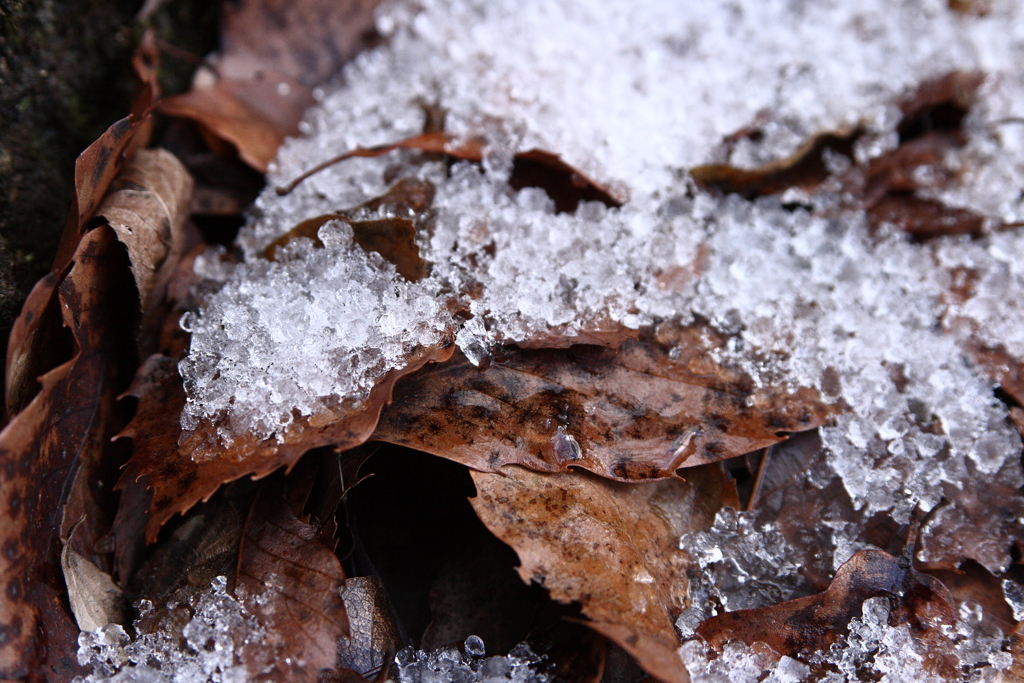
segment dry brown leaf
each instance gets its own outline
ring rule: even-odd
[[[719,507],[735,503],[735,489],[718,467],[711,466],[688,471],[689,481],[670,480],[652,483],[622,484],[586,473],[544,474],[517,467],[506,467],[501,474],[471,472],[478,494],[470,501],[484,525],[519,554],[522,580],[540,583],[560,602],[579,601],[589,626],[626,649],[650,674],[668,683],[684,683],[689,680],[678,654],[680,644],[673,622],[687,606],[686,556],[677,548],[681,534],[710,526]]]
[[[277,150],[288,136],[299,135],[298,125],[305,110],[315,102],[310,89],[281,73],[268,72],[255,79],[245,81],[221,79],[206,87],[195,87],[189,92],[163,100],[158,107],[163,114],[196,120],[210,132],[234,145],[243,161],[261,172],[266,172],[269,163],[275,158]]]
[[[65,496],[80,467],[91,474],[94,463],[103,462],[113,433],[123,424],[114,400],[128,382],[134,363],[134,346],[131,333],[135,310],[134,290],[123,249],[110,228],[101,226],[85,234],[72,258],[74,264],[59,288],[62,316],[78,347],[73,358],[42,376],[40,391],[24,410],[17,414],[0,434],[0,508],[5,511],[5,523],[0,533],[0,581],[3,585],[0,606],[0,676],[18,679],[37,669],[46,655],[47,634],[52,629],[68,628],[67,623],[41,623],[40,618],[59,618],[61,612],[48,607],[64,589],[59,563],[60,516]]]
[[[336,73],[342,65],[373,40],[373,12],[378,0],[244,0],[224,5],[222,48],[211,61],[213,71],[203,73],[190,92],[166,100],[159,106],[164,113],[193,119],[221,138],[235,145],[242,159],[263,173],[287,135],[298,135],[298,124],[306,108],[313,105],[312,88]]]
[[[305,220],[268,245],[264,253],[268,260],[275,261],[278,249],[297,238],[312,239],[315,247],[323,248],[317,232],[323,225],[332,220],[344,221],[352,228],[354,241],[367,252],[374,251],[396,266],[396,270],[407,280],[415,282],[429,274],[429,265],[421,258],[415,238],[419,228],[418,224],[430,208],[434,195],[434,187],[430,182],[413,177],[400,180],[383,195],[348,211],[327,214]],[[388,217],[380,218],[382,208]]]
[[[180,440],[181,432],[179,418],[186,399],[175,359],[157,355],[146,360],[127,393],[140,399],[135,418],[118,436],[134,439],[133,454],[123,476],[123,481],[135,480],[148,475],[153,494],[146,534],[150,542],[154,541],[161,526],[175,514],[186,511],[196,503],[209,498],[220,485],[248,475],[259,478],[281,467],[291,468],[305,452],[323,446],[336,446],[340,449],[352,448],[366,441],[372,433],[383,405],[390,400],[395,381],[428,363],[447,360],[454,347],[423,349],[409,359],[406,368],[391,371],[373,388],[367,400],[342,406],[332,412],[299,418],[274,439],[262,440],[250,435],[239,435],[230,445],[222,442],[215,423],[206,422]]]
[[[312,681],[320,670],[335,668],[340,640],[350,635],[342,593],[345,577],[340,562],[331,550],[319,541],[317,528],[295,514],[287,500],[297,492],[291,489],[292,482],[282,476],[267,481],[255,499],[245,524],[239,553],[235,592],[240,601],[256,616],[269,635],[249,667],[250,675],[263,674],[266,661],[271,661],[276,669],[270,675],[272,679],[282,681]]]
[[[74,551],[69,538],[63,548],[61,555],[61,566],[68,591],[70,605],[79,629],[83,631],[95,631],[109,623],[125,624],[123,591],[114,583],[110,575],[100,569],[87,558]]]
[[[75,194],[50,275],[40,280],[33,289],[11,331],[6,360],[5,409],[8,419],[24,408],[40,388],[37,378],[71,356],[71,348],[59,338],[65,335],[62,330],[61,315],[57,302],[57,288],[63,280],[81,239],[87,222],[91,219],[139,133],[148,115],[140,118],[130,116],[115,123],[77,158],[75,169]]]
[[[696,633],[719,652],[727,642],[741,641],[749,645],[759,642],[767,644],[778,654],[794,657],[826,649],[847,632],[849,621],[861,615],[862,602],[873,597],[890,597],[892,610],[890,621],[892,625],[908,623],[915,634],[920,635],[943,624],[955,624],[957,612],[952,596],[942,583],[933,577],[915,571],[908,563],[880,550],[861,550],[840,567],[828,589],[817,595],[791,600],[767,607],[729,612],[707,619],[698,626]]]
[[[520,169],[514,168],[509,184],[517,189],[527,186],[544,186],[556,203],[556,209],[563,211],[575,210],[578,200],[598,200],[612,207],[620,206],[627,198],[622,191],[604,187],[586,176],[553,153],[537,148],[516,153],[514,160]],[[429,131],[421,134],[392,143],[366,148],[360,147],[347,151],[314,166],[287,184],[275,189],[279,195],[288,194],[306,179],[327,168],[350,158],[382,156],[398,149],[414,150],[434,154],[441,154],[458,159],[477,162],[482,161],[487,141],[480,137],[460,138],[441,131]],[[566,180],[572,189],[565,188]]]
[[[127,248],[144,311],[152,307],[151,298],[162,293],[170,274],[186,247],[182,234],[193,184],[188,172],[176,157],[165,149],[139,150],[110,185],[108,193],[95,214],[104,217]]]
[[[644,481],[676,476],[677,470],[744,454],[783,441],[786,433],[816,428],[839,410],[823,402],[814,390],[757,389],[748,377],[715,364],[706,353],[713,344],[700,326],[678,329],[665,326],[657,339],[624,342],[619,350],[587,346],[555,350],[509,350],[503,359],[480,369],[460,355],[447,363],[429,367],[398,384],[393,403],[384,410],[374,438],[449,458],[480,471],[495,472],[512,463],[543,472],[560,472],[579,467],[621,481]]]
[[[373,676],[389,664],[391,658],[401,647],[401,640],[384,588],[379,579],[373,576],[347,578],[341,592],[349,622],[349,636],[340,641],[337,664],[338,668],[348,669],[365,676]]]

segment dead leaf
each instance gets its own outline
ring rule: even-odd
[[[148,116],[140,118],[128,117],[116,122],[77,158],[75,168],[75,191],[70,212],[56,253],[50,275],[40,280],[33,289],[12,329],[8,346],[5,376],[6,415],[8,419],[24,408],[41,387],[36,379],[70,357],[71,346],[60,339],[64,336],[56,293],[78,248],[88,222],[93,216]]]
[[[590,627],[622,646],[652,675],[668,683],[684,683],[689,680],[678,654],[680,643],[673,624],[687,605],[686,555],[677,548],[681,534],[710,526],[719,507],[735,500],[735,490],[716,466],[689,470],[689,481],[669,480],[653,483],[625,484],[604,479],[585,472],[546,474],[509,466],[499,474],[471,471],[478,495],[470,501],[484,525],[519,554],[521,579],[543,585],[557,601],[578,601]]]
[[[399,274],[412,283],[429,274],[429,264],[421,258],[415,238],[419,230],[426,228],[422,224],[433,200],[434,188],[430,182],[415,178],[405,178],[395,184],[383,195],[353,209],[304,220],[269,245],[263,253],[268,260],[275,261],[278,249],[297,238],[312,239],[316,248],[324,247],[318,236],[319,229],[330,220],[339,220],[347,223],[353,230],[354,241],[367,252],[375,252],[394,265]]]
[[[339,71],[341,66],[373,41],[373,12],[378,0],[348,0],[341,2],[330,0],[246,0],[224,5],[222,49],[210,62],[213,69],[200,75],[190,92],[163,101],[159,107],[165,114],[193,119],[237,148],[242,159],[264,173],[286,136],[298,134],[298,124],[305,110],[314,103],[311,89]]]
[[[125,481],[148,476],[154,494],[146,534],[150,542],[154,541],[161,526],[175,514],[186,511],[198,501],[208,499],[220,485],[248,475],[262,477],[281,467],[291,468],[305,452],[323,446],[335,446],[340,450],[357,446],[368,439],[376,425],[382,406],[390,400],[396,380],[428,363],[446,360],[455,347],[421,349],[404,368],[390,371],[372,390],[367,400],[343,405],[332,412],[297,419],[274,439],[262,440],[250,435],[237,436],[231,444],[222,443],[216,423],[206,422],[180,440],[181,432],[179,418],[186,400],[174,358],[156,355],[146,360],[127,393],[140,399],[134,420],[118,436],[134,439],[133,454],[123,476]]]
[[[527,186],[540,186],[551,190],[550,196],[556,200],[556,209],[561,205],[561,210],[574,210],[578,201],[589,200],[600,201],[611,207],[617,207],[627,200],[623,193],[604,187],[586,176],[553,153],[538,148],[515,153],[515,163],[521,164],[518,177],[514,168],[510,184],[518,189]],[[347,151],[314,166],[287,184],[275,189],[279,195],[287,195],[306,179],[327,168],[351,158],[378,157],[399,149],[408,149],[434,154],[443,154],[459,160],[481,162],[487,142],[483,137],[460,138],[441,131],[430,131],[392,143],[366,148],[360,147]],[[574,190],[568,192],[565,186],[566,180]]]
[[[779,654],[794,657],[826,649],[847,632],[849,622],[860,615],[863,602],[871,597],[889,597],[892,604],[891,624],[908,623],[917,635],[944,624],[954,625],[957,613],[955,603],[949,591],[935,578],[916,571],[906,563],[880,550],[861,550],[840,567],[828,589],[817,595],[794,599],[764,608],[729,612],[707,619],[698,626],[696,633],[719,652],[725,644],[732,641],[741,641],[749,645],[759,642],[766,644]]]
[[[319,541],[317,528],[295,513],[286,502],[297,494],[304,499],[303,492],[292,490],[292,480],[279,476],[266,481],[253,503],[245,524],[239,552],[235,594],[267,631],[268,637],[256,658],[249,666],[250,675],[263,674],[266,660],[272,661],[276,670],[270,677],[284,681],[312,680],[322,669],[335,668],[340,640],[349,635],[349,627],[342,595],[345,578],[340,562],[331,550]]]
[[[854,144],[863,132],[859,129],[831,133],[825,133],[811,138],[789,157],[755,169],[745,169],[723,164],[711,164],[695,167],[690,170],[691,175],[698,185],[704,188],[712,188],[726,194],[735,193],[748,198],[778,193],[792,187],[811,190],[821,184],[830,174],[825,161],[826,154],[839,154],[852,159]],[[756,128],[746,133],[745,138],[756,133]]]
[[[88,559],[73,550],[70,536],[63,548],[61,555],[61,566],[67,587],[70,604],[80,631],[95,631],[110,623],[125,624],[123,591],[114,583],[110,575],[100,569]],[[78,524],[71,531],[73,537]]]
[[[141,150],[129,161],[111,184],[107,195],[96,213],[106,219],[128,251],[132,270],[145,310],[151,307],[147,303],[166,281],[182,252],[182,233],[193,183],[184,167],[173,154],[164,150]],[[170,268],[161,273],[161,267],[166,263]],[[176,256],[170,256],[172,249],[178,252]]]
[[[51,596],[59,596],[64,587],[59,562],[60,514],[68,490],[80,466],[89,471],[90,463],[102,462],[111,436],[122,426],[114,399],[123,389],[134,366],[133,321],[135,315],[134,290],[124,253],[112,230],[104,225],[86,233],[72,259],[74,264],[58,289],[63,317],[78,347],[73,358],[42,376],[40,391],[24,410],[17,414],[0,434],[0,509],[4,509],[6,522],[0,534],[0,580],[5,586],[0,601],[0,676],[17,679],[37,670],[45,655],[46,631],[65,625],[40,623],[40,614],[59,614],[46,607]]]
[[[349,636],[340,641],[338,653],[337,668],[349,669],[365,676],[372,676],[384,669],[401,646],[401,640],[382,584],[375,576],[347,578],[341,592],[349,622]]]
[[[838,406],[823,403],[814,390],[755,389],[749,378],[714,363],[706,353],[712,345],[700,326],[677,330],[665,325],[658,340],[625,341],[619,350],[584,346],[561,350],[511,350],[487,368],[478,368],[460,355],[408,377],[396,389],[394,402],[385,409],[373,438],[433,453],[487,473],[514,463],[540,472],[559,472],[578,467],[619,481],[644,481],[676,476],[677,470],[748,453],[785,440],[785,433],[815,428],[837,412]]]
[[[298,125],[306,109],[314,103],[311,89],[278,72],[267,72],[252,80],[243,81],[220,79],[208,87],[194,88],[186,93],[163,100],[159,105],[159,110],[166,115],[193,119],[213,134],[229,142],[236,147],[241,159],[259,171],[265,173],[269,164],[276,156],[277,150],[287,137],[299,134]]]

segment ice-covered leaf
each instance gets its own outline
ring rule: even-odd
[[[524,581],[541,583],[557,601],[579,601],[590,626],[627,650],[651,675],[670,683],[683,683],[688,680],[678,655],[679,640],[673,622],[687,605],[687,556],[678,550],[677,539],[683,532],[708,526],[719,506],[734,499],[735,493],[719,469],[712,466],[690,470],[686,483],[675,479],[660,482],[624,484],[583,472],[554,474],[534,472],[520,467],[507,467],[500,473],[472,472],[478,495],[470,501],[486,527],[516,551],[521,561],[519,572]]]
[[[512,463],[543,472],[561,472],[575,466],[618,481],[649,480],[675,476],[677,470],[739,455],[778,443],[789,433],[815,428],[837,412],[839,407],[822,402],[815,390],[790,391],[754,386],[748,376],[712,361],[710,353],[718,341],[701,326],[680,328],[666,324],[650,339],[625,341],[619,349],[584,346],[544,350],[509,350],[484,369],[459,356],[447,363],[429,367],[398,384],[394,403],[385,409],[374,438],[412,447],[460,462],[480,471],[495,472]]]
[[[151,356],[141,367],[128,393],[140,399],[136,415],[120,436],[132,438],[134,443],[132,457],[123,476],[133,480],[148,475],[153,494],[146,534],[150,540],[155,539],[160,527],[175,514],[187,510],[200,500],[208,499],[219,486],[247,475],[264,476],[281,467],[292,467],[305,452],[321,446],[353,447],[366,441],[375,428],[381,408],[391,397],[395,381],[429,362],[446,359],[452,352],[451,348],[423,349],[409,358],[407,366],[390,372],[370,390],[368,398],[296,420],[279,434],[279,438],[265,439],[250,435],[239,437],[225,447],[214,423],[203,423],[182,439],[179,418],[186,399],[175,360],[165,356]]]
[[[879,550],[861,550],[840,567],[827,591],[817,595],[795,599],[767,607],[729,612],[705,620],[696,630],[696,634],[720,652],[728,642],[741,641],[749,645],[759,642],[765,643],[778,654],[796,657],[802,654],[825,650],[846,632],[852,619],[860,616],[862,604],[870,598],[883,597],[892,600],[892,625],[907,623],[918,634],[945,625],[954,625],[957,615],[955,604],[949,592],[936,578],[918,572],[899,559]]]

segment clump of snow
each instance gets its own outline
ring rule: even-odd
[[[111,624],[95,632],[84,632],[79,635],[79,649],[77,655],[79,664],[93,669],[87,677],[74,679],[77,683],[243,683],[251,679],[244,662],[247,652],[262,646],[267,636],[252,614],[227,591],[226,577],[216,577],[209,589],[200,596],[192,617],[178,635],[161,628],[153,633],[140,633],[133,641],[119,624]],[[136,628],[141,627],[148,602],[143,602],[143,616],[136,623]]]
[[[444,303],[430,284],[417,288],[396,275],[394,267],[376,253],[353,248],[352,228],[343,221],[330,221],[320,228],[318,236],[326,248],[317,250],[310,239],[297,239],[278,251],[276,263],[259,258],[240,265],[230,275],[225,286],[207,299],[206,308],[197,314],[187,314],[181,325],[192,332],[191,349],[180,368],[190,400],[182,416],[182,427],[193,430],[200,419],[214,415],[223,416],[225,437],[249,430],[268,435],[290,423],[295,414],[307,416],[333,408],[347,400],[362,400],[387,370],[400,365],[418,347],[438,344],[452,325],[444,316]]]
[[[462,650],[455,646],[448,646],[429,652],[407,648],[400,651],[395,658],[396,680],[400,683],[549,683],[551,676],[543,671],[543,657],[534,653],[526,643],[519,644],[506,656],[485,657],[485,647],[481,638],[471,635],[465,642]]]

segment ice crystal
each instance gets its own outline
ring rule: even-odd
[[[209,589],[200,596],[191,618],[178,636],[162,628],[150,633],[141,632],[133,641],[120,625],[111,624],[94,633],[84,632],[79,635],[78,662],[93,670],[87,677],[75,679],[80,683],[243,683],[251,678],[243,662],[247,646],[259,647],[266,635],[253,616],[227,592],[226,577],[216,577]],[[144,617],[149,604],[145,600],[141,606]],[[142,625],[141,619],[135,623],[138,630]]]
[[[525,642],[518,645],[506,656],[485,657],[485,645],[478,636],[469,636],[461,650],[455,646],[448,646],[429,652],[406,648],[398,653],[395,660],[398,683],[548,683],[553,679],[543,671],[543,658],[534,653]]]
[[[680,539],[679,547],[691,556],[703,572],[702,576],[693,578],[697,591],[691,590],[691,610],[706,610],[711,597],[727,611],[767,606],[789,599],[805,587],[793,560],[794,552],[780,532],[771,525],[755,528],[752,513],[738,513],[727,506],[718,512],[713,526],[709,530],[690,533]],[[689,610],[680,617],[680,629],[685,635],[693,629],[689,624],[697,614],[690,615]],[[709,594],[704,596],[701,587]]]

